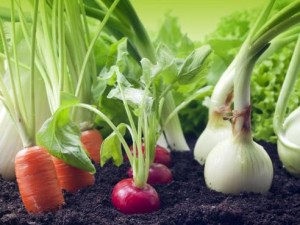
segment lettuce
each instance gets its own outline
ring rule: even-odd
[[[277,100],[279,95],[280,91],[291,57],[293,50],[293,44],[291,44],[277,53],[276,53],[271,57],[265,60],[259,65],[255,68],[254,73],[252,79],[252,104],[253,115],[252,113],[254,137],[258,140],[264,140],[275,143],[277,139],[272,127],[273,121],[273,117]],[[288,107],[288,113],[292,111],[299,105],[300,101],[300,78],[295,86],[295,91],[292,95]]]

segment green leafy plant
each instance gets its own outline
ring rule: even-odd
[[[124,37],[128,37],[128,47],[131,53],[138,61],[142,58],[147,58],[154,64],[159,61],[156,57],[154,46],[153,46],[145,29],[137,15],[134,9],[128,0],[123,1],[117,6],[116,10],[108,22],[108,26],[107,27],[110,33],[118,39]],[[164,136],[167,141],[167,143],[171,149],[182,151],[183,150],[189,150],[189,147],[186,142],[181,126],[179,119],[176,114],[164,127]],[[106,0],[103,5],[97,1],[85,1],[85,8],[88,16],[98,19],[102,19],[107,7],[111,4],[112,0]],[[164,113],[162,116],[162,120],[166,120],[165,116],[169,115],[175,109],[176,105],[174,101],[173,94],[172,92],[169,92],[164,103]],[[172,132],[175,128],[176,132]]]

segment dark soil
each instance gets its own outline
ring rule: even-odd
[[[73,195],[65,192],[65,197],[66,203],[64,207],[55,213],[49,213],[42,215],[31,215],[27,214],[20,199],[17,186],[15,182],[7,182],[0,178],[0,224],[28,224],[32,225],[37,224],[124,224],[159,224],[164,225],[176,224],[180,225],[187,224],[226,224],[230,225],[239,224],[253,224],[300,225],[300,180],[293,177],[286,173],[278,159],[277,153],[275,145],[263,144],[273,160],[274,168],[274,178],[272,186],[269,192],[263,195],[259,194],[245,193],[236,196],[226,195],[212,191],[206,188],[203,177],[203,167],[193,160],[192,153],[188,152],[182,153],[173,153],[173,162],[172,171],[174,176],[174,180],[171,184],[164,186],[159,185],[155,187],[160,196],[161,204],[161,209],[154,213],[143,215],[124,215],[120,213],[111,205],[110,194],[114,185],[121,179],[126,177],[126,172],[128,165],[123,165],[119,168],[109,164],[103,168],[97,167],[98,171],[96,175],[96,184],[92,187],[80,191]]]

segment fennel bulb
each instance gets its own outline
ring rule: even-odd
[[[11,119],[8,113],[5,108],[1,105],[0,114],[0,122],[1,126],[0,127],[0,131],[2,135],[0,135],[0,176],[1,176],[6,180],[14,180],[15,178],[14,160],[17,153],[23,147],[22,142],[20,138],[16,128]]]

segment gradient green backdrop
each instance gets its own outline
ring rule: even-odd
[[[221,18],[235,11],[245,9],[249,9],[257,7],[263,7],[264,4],[268,3],[268,0],[131,0],[131,1],[142,21],[148,30],[155,31],[163,21],[164,15],[167,11],[170,11],[172,15],[179,17],[179,23],[183,32],[188,34],[188,36],[194,40],[199,40],[206,34],[212,31],[220,19]]]
[[[267,0],[131,0],[132,3],[143,23],[149,31],[156,31],[158,28],[160,23],[162,23],[166,12],[171,12],[171,15],[178,17],[180,26],[181,26],[183,32],[188,34],[188,36],[194,40],[199,40],[206,34],[213,31],[219,20],[223,17],[237,10],[250,9],[257,7],[261,7],[269,1]],[[10,4],[9,1],[0,0],[0,6],[4,6],[6,7]]]

